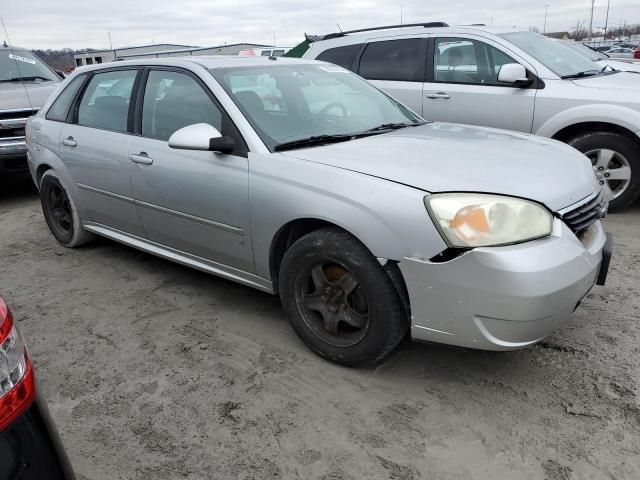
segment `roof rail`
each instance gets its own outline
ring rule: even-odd
[[[367,28],[345,31],[338,32],[325,35],[316,37],[311,37],[315,39],[312,41],[325,40],[342,37],[348,34],[390,29],[412,27],[434,28],[439,27],[448,27],[449,25],[444,22],[429,22],[427,23],[419,23],[407,24],[391,25]]]

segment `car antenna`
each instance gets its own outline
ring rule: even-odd
[[[17,71],[19,76],[22,77],[20,69],[19,63],[13,49],[12,44],[3,18],[0,16],[0,21],[2,25],[6,38],[4,42],[4,46],[10,48],[10,57],[13,57],[13,59],[16,64]],[[23,87],[26,96],[30,106],[33,111],[33,105],[29,96],[28,90],[22,78],[20,81]],[[6,44],[8,40],[8,45]]]

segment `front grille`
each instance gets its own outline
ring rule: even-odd
[[[0,111],[0,122],[3,120],[11,120],[21,118],[26,118],[33,115],[37,113],[38,109],[32,109],[17,109]]]
[[[585,231],[595,222],[607,214],[608,203],[605,199],[602,189],[598,194],[588,199],[580,205],[562,214],[561,218],[573,232],[578,235]]]
[[[25,139],[25,126],[28,118],[38,112],[37,109],[16,109],[0,111],[0,155],[22,155],[26,152]]]

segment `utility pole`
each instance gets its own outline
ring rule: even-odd
[[[107,32],[109,41],[110,49],[111,50],[113,50],[112,43],[111,35],[110,32]]]
[[[594,6],[595,0],[592,0],[590,18],[589,36],[589,40],[593,39],[592,38],[593,26],[593,20]]]
[[[403,25],[403,5],[400,5],[400,25]]]
[[[543,34],[546,34],[547,19],[548,11],[549,4],[546,4],[545,7],[544,25],[543,30]]]
[[[608,21],[610,4],[610,0],[608,0],[607,5],[606,17],[604,29],[604,39],[606,42],[608,26]]]

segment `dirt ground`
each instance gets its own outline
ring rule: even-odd
[[[596,287],[564,327],[538,345],[517,352],[495,353],[408,343],[382,367],[365,370],[345,369],[323,361],[305,348],[288,325],[275,297],[103,240],[74,251],[59,246],[47,230],[37,196],[28,182],[0,187],[0,292],[12,307],[28,343],[41,386],[79,479],[434,479],[640,479],[640,206],[608,217],[605,227],[615,235],[616,246],[607,287]]]

